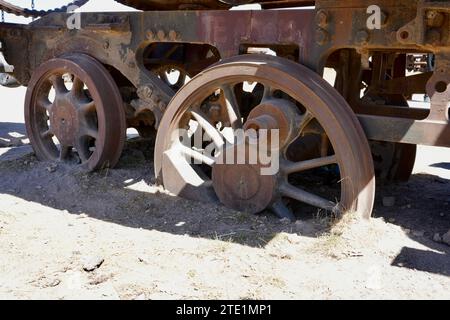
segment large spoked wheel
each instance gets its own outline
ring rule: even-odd
[[[114,167],[119,159],[124,145],[126,130],[126,122],[122,99],[116,84],[104,66],[94,59],[86,55],[78,54],[60,58],[49,60],[36,69],[29,84],[26,96],[25,109],[26,126],[31,143],[38,158],[44,161],[76,161],[89,171],[109,167]]]
[[[255,213],[271,208],[279,217],[295,218],[291,211],[302,206],[336,212],[352,211],[369,218],[373,208],[375,188],[374,169],[369,146],[360,124],[345,100],[317,74],[303,66],[281,58],[262,55],[246,55],[227,60],[202,72],[183,87],[172,100],[162,120],[157,137],[155,153],[155,169],[158,180],[172,193],[195,200],[211,201],[218,200],[230,208]],[[241,128],[247,131],[253,130],[257,134],[249,135],[252,139],[262,140],[261,129],[278,129],[278,147],[270,149],[269,155],[279,154],[279,170],[270,174],[262,173],[267,164],[261,161],[253,162],[224,161],[228,150],[234,150],[238,155],[241,144],[248,144],[249,139],[236,139],[235,133]],[[240,95],[242,91],[253,93],[260,102],[252,106],[244,106]],[[336,175],[336,179],[329,179],[329,173]],[[243,158],[249,159],[247,152]]]

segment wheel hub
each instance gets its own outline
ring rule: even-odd
[[[256,130],[257,133],[261,130],[278,130],[279,139],[278,148],[281,149],[292,140],[296,126],[295,125],[295,120],[298,119],[299,115],[297,107],[289,101],[284,99],[271,99],[263,102],[252,110],[244,126],[244,130]],[[268,140],[269,146],[272,145],[269,133]]]
[[[51,113],[50,119],[50,123],[53,131],[55,135],[62,144],[72,146],[78,131],[78,121],[77,112],[75,106],[65,99],[63,99],[56,102],[54,107]]]
[[[276,195],[277,179],[277,175],[261,175],[262,164],[216,164],[213,168],[213,184],[216,193],[222,203],[231,208],[239,211],[243,211],[251,213],[259,213],[268,207],[273,201]],[[236,153],[240,149],[237,145],[231,147]]]
[[[261,185],[259,177],[257,172],[253,166],[249,165],[243,165],[234,168],[228,167],[225,169],[225,173],[228,178],[224,182],[227,189],[231,190],[232,196],[240,200],[249,200],[255,197],[260,189]]]
[[[280,174],[276,173],[269,175],[262,174],[271,164],[262,165],[259,152],[256,163],[251,162],[250,151],[255,151],[255,143],[250,144],[247,138],[239,144],[228,147],[223,152],[227,156],[231,152],[236,163],[228,163],[224,161],[217,161],[213,168],[213,185],[216,193],[223,204],[238,211],[245,211],[251,213],[258,213],[269,207],[277,199]],[[295,138],[296,126],[296,120],[300,116],[297,107],[289,101],[280,99],[272,99],[262,103],[253,109],[244,125],[244,129],[250,138],[254,135],[248,130],[256,130],[257,144],[266,143],[269,153],[277,152],[281,155],[282,150]],[[271,130],[278,130],[279,143],[271,143],[272,134]],[[241,164],[236,160],[245,149],[245,163]],[[260,135],[261,130],[269,130],[267,135]],[[267,137],[267,141],[261,141],[262,137]],[[221,154],[221,159],[227,158]]]

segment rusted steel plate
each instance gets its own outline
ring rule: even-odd
[[[232,13],[223,11],[205,12],[198,13],[199,20],[196,26],[196,38],[212,44],[218,48],[223,58],[231,57],[239,53],[239,47],[244,44],[252,45],[269,46],[273,44],[284,45],[295,45],[299,47],[300,53],[300,61],[305,60],[309,50],[312,46],[314,34],[313,30],[314,10],[306,10],[296,11],[283,10],[281,11],[237,11]]]

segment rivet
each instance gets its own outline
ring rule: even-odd
[[[157,38],[161,41],[165,40],[166,38],[165,32],[163,30],[159,30],[157,33]]]

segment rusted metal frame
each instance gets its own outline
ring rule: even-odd
[[[146,47],[156,42],[209,44],[218,50],[223,58],[237,55],[242,43],[265,45],[284,45],[301,47],[299,60],[307,55],[305,47],[313,39],[307,31],[314,17],[314,10],[305,11],[275,11],[243,12],[213,11],[118,13],[83,13],[81,17],[82,25],[80,30],[68,30],[66,26],[67,14],[53,14],[37,21],[29,26],[31,39],[29,43],[30,60],[29,73],[39,65],[49,59],[73,52],[80,52],[93,56],[104,64],[112,66],[123,74],[138,90],[139,100],[136,105],[150,109],[159,120],[174,92],[154,74],[145,67],[142,55]],[[28,78],[24,76],[20,81],[26,85]]]
[[[403,119],[398,116],[425,118],[428,112],[414,109],[401,110],[401,106],[395,107],[384,106],[380,107],[375,105],[371,109],[376,110],[380,113],[395,115],[391,117],[359,114],[359,118],[363,124],[369,139],[418,144],[449,146],[450,142],[448,105],[450,100],[448,94],[449,89],[443,93],[436,94],[435,85],[440,82],[450,83],[446,76],[450,74],[450,68],[447,63],[447,53],[450,49],[450,43],[429,44],[425,41],[418,41],[412,40],[408,43],[400,42],[398,35],[404,26],[420,17],[423,19],[428,3],[416,9],[411,1],[383,1],[379,4],[384,12],[385,23],[382,30],[368,31],[366,25],[366,5],[373,4],[363,0],[349,3],[323,0],[318,2],[318,16],[321,11],[329,23],[323,23],[323,18],[317,20],[321,21],[316,32],[320,37],[319,47],[315,47],[315,56],[323,57],[323,61],[319,64],[319,69],[325,65],[324,59],[331,53],[346,48],[352,49],[361,55],[361,63],[353,60],[348,63],[353,65],[350,74],[345,77],[355,84],[351,89],[341,89],[343,94],[347,93],[347,99],[353,107],[356,112],[367,112],[367,106],[362,107],[359,98],[359,90],[356,85],[361,81],[355,82],[362,74],[355,65],[360,65],[364,68],[363,62],[368,59],[370,51],[389,52],[434,52],[440,68],[430,77],[427,83],[427,92],[431,98],[432,103],[430,115],[425,120]],[[449,11],[450,3],[434,3],[432,7],[439,10]],[[327,42],[323,43],[323,34],[332,35]],[[393,80],[384,84],[388,89],[395,84]],[[352,21],[352,28],[348,28],[348,21]],[[327,55],[322,54],[327,51]]]
[[[365,115],[359,114],[358,116],[369,139],[384,141],[418,144],[437,146],[450,147],[450,124],[449,117],[450,95],[450,76],[448,68],[442,69],[438,67],[431,78],[427,81],[427,92],[431,98],[431,107],[429,111],[425,109],[403,108],[399,108],[384,106],[377,106],[371,109],[371,115]],[[437,92],[436,85],[441,82],[447,84],[447,89],[443,92]],[[422,120],[406,119],[399,118],[406,115],[408,117],[414,116],[417,119],[426,119]],[[389,114],[391,117],[374,115],[377,111],[385,115]]]
[[[448,1],[432,2],[426,0],[418,3],[417,10],[417,17],[401,28],[397,33],[397,37],[398,41],[404,44],[415,44],[432,47],[434,48],[448,46],[450,43],[449,30],[450,22],[448,16],[450,13],[450,5]],[[439,36],[439,29],[443,29]],[[441,33],[446,31],[445,35]]]
[[[372,56],[372,66],[371,79],[366,80],[370,84],[363,98],[352,101],[352,105],[357,105],[357,113],[373,115],[390,116],[420,120],[427,118],[430,110],[418,108],[408,108],[406,98],[411,96],[415,93],[426,93],[426,85],[432,74],[432,72],[405,77],[406,54],[397,53],[388,53],[378,52]],[[382,101],[376,101],[373,99],[382,99]],[[400,106],[390,105],[390,104],[397,104]]]
[[[117,20],[128,20],[129,27],[121,30],[110,30],[111,23],[107,21],[103,22],[98,22],[101,18],[100,14],[88,13],[82,14],[82,20],[87,24],[78,31],[61,30],[65,27],[65,15],[50,15],[33,26],[35,30],[46,26],[48,34],[41,39],[35,39],[36,43],[35,47],[49,45],[49,38],[57,36],[48,29],[49,25],[62,31],[58,35],[60,40],[47,50],[55,53],[63,50],[56,47],[65,40],[75,42],[80,38],[87,39],[92,42],[99,42],[105,54],[98,50],[93,50],[105,59],[113,51],[120,51],[122,58],[130,59],[127,55],[135,55],[135,62],[139,65],[139,50],[155,42],[190,43],[209,44],[219,50],[222,58],[230,57],[238,54],[240,46],[247,43],[257,45],[294,45],[300,47],[300,58],[305,59],[308,55],[308,48],[313,41],[311,33],[314,17],[314,9],[308,10],[256,11],[194,11],[123,13],[101,14],[105,17],[113,17]],[[109,44],[106,49],[102,47],[107,40]],[[118,60],[116,64],[120,65],[124,61]],[[83,48],[83,43],[77,47]],[[105,33],[99,34],[103,29]]]
[[[315,29],[314,20],[315,10],[295,11],[286,11],[236,12],[219,11],[197,12],[157,12],[114,14],[84,14],[85,20],[94,20],[83,30],[72,32],[64,29],[66,15],[53,15],[42,20],[40,25],[32,25],[33,35],[29,51],[34,53],[30,60],[30,72],[36,66],[50,57],[69,51],[78,51],[85,52],[94,56],[105,64],[113,65],[137,86],[156,83],[155,89],[164,88],[152,74],[139,65],[139,53],[142,48],[154,41],[177,42],[207,43],[217,47],[223,57],[234,56],[242,43],[260,45],[276,43],[290,45],[295,44],[299,46],[299,61],[314,69],[320,69],[320,60],[316,57],[326,57],[327,53],[342,47],[354,48],[358,50],[369,48],[369,44],[352,43],[353,34],[360,26],[349,28],[345,18],[343,24],[337,24],[332,43],[326,46],[318,45],[311,31]],[[421,48],[417,46],[401,46],[393,39],[387,41],[385,37],[375,36],[370,44],[379,50],[391,46],[403,50],[410,48],[414,51]],[[125,17],[129,19],[130,30],[113,28],[99,18],[103,16]],[[412,15],[410,12],[402,15],[408,17]],[[103,28],[97,23],[100,19]],[[364,17],[364,12],[360,9],[360,13]],[[400,24],[406,23],[400,18]],[[339,21],[338,17],[333,19]]]
[[[2,51],[6,60],[9,64],[14,66],[14,71],[12,75],[21,83],[27,83],[27,82],[31,76],[30,67],[30,56],[27,52],[31,52],[29,47],[31,40],[31,31],[27,26],[18,24],[7,23],[3,23],[0,28],[0,40],[2,43]]]
[[[445,53],[436,55],[436,62],[435,71],[427,84],[427,92],[431,100],[431,107],[430,114],[428,118],[429,120],[442,121],[446,121],[450,124],[449,116],[450,98],[450,53]],[[448,140],[450,140],[450,136],[447,136]]]
[[[241,48],[247,44],[258,46],[294,46],[299,48],[298,57],[292,57],[297,61],[305,60],[307,54],[306,49],[312,40],[311,33],[305,31],[311,26],[314,18],[314,9],[299,11],[234,11],[160,12],[146,12],[139,16],[140,23],[136,28],[132,26],[133,38],[137,41],[141,40],[136,56],[137,64],[140,70],[146,72],[142,58],[143,49],[156,42],[175,43],[186,43],[209,44],[220,53],[221,58],[231,57],[239,54]],[[137,20],[131,17],[131,21]]]
[[[405,119],[422,120],[428,117],[430,112],[429,109],[409,107],[407,109],[405,106],[383,105],[370,104],[366,103],[367,104],[360,103],[358,106],[358,110],[357,114],[362,114],[376,116],[392,117]]]
[[[33,70],[46,61],[50,59],[74,52],[84,53],[94,57],[106,65],[112,66],[125,76],[137,89],[138,98],[133,105],[137,112],[149,110],[154,114],[157,125],[174,93],[157,75],[146,68],[142,56],[146,47],[156,42],[209,44],[218,50],[223,58],[237,55],[243,42],[258,45],[294,46],[303,48],[298,57],[292,57],[297,61],[308,54],[304,51],[309,33],[296,30],[306,30],[314,16],[313,9],[307,12],[287,12],[282,11],[262,12],[230,12],[226,11],[117,13],[82,13],[81,18],[81,30],[69,30],[66,25],[69,14],[52,14],[34,22],[27,26],[11,26],[11,33],[18,36],[11,37],[6,26],[1,30],[6,33],[8,56],[15,57],[13,60],[20,84],[27,85]],[[26,59],[18,60],[14,52],[28,52]],[[22,44],[20,51],[17,43]],[[23,29],[27,32],[25,38]]]
[[[266,9],[295,7],[304,6],[313,6],[315,2],[314,0],[116,0],[117,2],[146,11],[157,10],[198,10],[227,9],[233,6],[254,3],[261,4],[262,8]]]
[[[421,93],[425,88],[427,83],[433,74],[432,72],[428,72],[415,75],[392,79],[383,81],[376,84],[371,88],[373,91],[382,94],[392,94],[401,93],[406,96],[409,96],[415,93]]]
[[[80,30],[68,30],[66,26],[67,14],[55,14],[44,18],[31,25],[32,31],[32,44],[29,52],[33,52],[31,69],[52,58],[59,57],[69,53],[78,52],[88,54],[105,64],[115,68],[137,88],[141,104],[145,104],[155,115],[159,120],[174,92],[152,72],[138,66],[136,56],[141,40],[138,39],[139,33],[133,30],[139,20],[136,14],[83,13],[81,17],[82,25]]]
[[[450,126],[448,122],[442,121],[422,120],[404,119],[392,117],[388,117],[368,115],[363,115],[359,114],[358,117],[363,127],[368,138],[372,140],[418,144],[433,146],[450,147]]]

